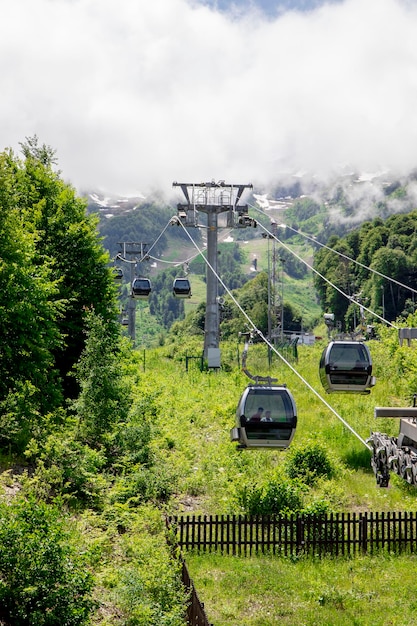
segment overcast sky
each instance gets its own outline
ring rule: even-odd
[[[287,171],[304,170],[323,176],[347,165],[366,171],[389,169],[404,173],[417,166],[417,1],[403,0],[347,0],[318,7],[308,12],[285,12],[274,18],[254,9],[239,17],[192,0],[1,0],[0,27],[0,124],[1,150],[10,147],[17,151],[25,137],[37,134],[41,142],[55,148],[62,176],[79,190],[87,188],[122,194],[148,193],[154,189],[170,192],[173,182],[199,182],[214,179],[234,183],[253,183],[259,194],[267,190],[270,183]]]

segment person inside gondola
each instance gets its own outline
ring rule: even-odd
[[[261,421],[262,415],[264,410],[263,407],[259,407],[257,411],[251,416],[250,421],[253,422],[257,422]]]
[[[268,409],[265,413],[265,414],[261,419],[262,422],[271,422],[273,421],[271,415],[271,411],[269,410]]]

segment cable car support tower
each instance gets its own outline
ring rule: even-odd
[[[248,205],[239,205],[244,189],[253,189],[253,184],[229,184],[222,180],[218,182],[212,181],[210,182],[194,183],[184,183],[174,182],[172,187],[180,187],[185,197],[185,203],[177,204],[177,216],[184,226],[191,227],[199,227],[198,216],[199,212],[207,214],[207,250],[206,293],[205,329],[204,342],[204,357],[208,363],[208,367],[220,367],[219,332],[219,307],[217,270],[218,262],[218,215],[226,212],[226,226],[234,228],[244,228],[248,226],[256,226],[256,221],[248,217]]]
[[[147,251],[148,243],[138,242],[117,242],[120,247],[120,252],[117,254],[116,259],[128,264],[130,267],[129,273],[130,277],[130,285],[132,285],[135,275],[137,264],[143,262],[144,260],[148,260]],[[130,293],[127,307],[128,319],[128,334],[134,344],[136,338],[136,302]]]

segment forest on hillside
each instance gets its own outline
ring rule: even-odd
[[[331,285],[335,285],[345,294],[389,321],[412,314],[416,310],[415,295],[417,288],[417,210],[406,214],[393,215],[384,220],[380,218],[365,223],[342,238],[334,236],[329,239],[327,246],[316,251],[314,265],[318,273],[313,277],[323,310],[334,313],[336,319],[340,320],[345,331],[353,328],[354,309],[356,305],[351,302]]]
[[[299,280],[308,279],[308,267],[290,249],[308,240],[314,255],[313,285],[323,312],[333,313],[343,332],[353,332],[361,305],[390,321],[414,311],[413,291],[416,286],[415,222],[416,217],[406,183],[393,182],[385,187],[385,200],[379,200],[375,210],[381,216],[361,223],[355,227],[355,221],[348,221],[358,209],[342,184],[321,195],[326,199],[321,202],[316,199],[317,189],[311,198],[298,191],[300,197],[294,197],[285,210],[284,218],[289,228],[279,229],[278,238],[284,244],[277,246],[280,262],[284,263],[286,276]],[[104,237],[103,243],[113,258],[120,249],[119,241],[148,241],[154,258],[170,257],[170,250],[178,246],[190,244],[183,229],[166,226],[176,209],[144,201],[134,210],[109,218],[101,216],[99,220],[99,232]],[[233,244],[219,244],[218,272],[229,291],[246,302],[251,307],[257,302],[257,321],[263,333],[267,330],[268,289],[259,290],[258,286],[265,278],[252,282],[255,276],[241,270],[246,260],[242,241],[262,236],[258,229],[247,228],[236,230]],[[172,297],[171,282],[184,269],[159,269],[155,280],[156,290],[151,294],[149,312],[164,333],[175,323],[185,319],[185,305]],[[239,315],[222,285],[218,295],[227,297],[220,310],[222,334],[226,339],[237,325],[230,320]],[[284,303],[286,331],[301,330],[303,312],[290,300]],[[187,270],[205,280],[207,268],[203,254],[197,255],[193,252]],[[204,301],[190,314],[185,326],[198,332],[204,325]],[[250,214],[268,231],[271,227],[271,216],[264,212],[250,209]],[[201,246],[201,234],[198,228],[192,228],[191,237]],[[146,263],[141,263],[138,271],[148,275],[150,269]],[[126,289],[122,303],[124,307],[130,291]],[[397,214],[389,214],[396,201]],[[311,326],[318,322],[315,318],[309,321]],[[272,293],[272,300],[279,298]],[[277,188],[276,193],[285,191]]]

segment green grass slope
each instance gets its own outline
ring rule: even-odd
[[[324,394],[319,380],[318,365],[321,352],[327,342],[323,340],[312,346],[299,346],[299,360],[291,363],[295,372],[275,354],[269,369],[265,345],[250,346],[248,368],[253,373],[275,376],[291,389],[297,403],[299,420],[296,434],[290,451],[263,450],[239,451],[229,437],[239,396],[249,381],[240,370],[239,363],[242,347],[238,342],[221,345],[223,362],[228,366],[220,371],[200,372],[195,361],[190,361],[187,373],[184,356],[199,352],[197,345],[180,346],[173,343],[153,352],[147,359],[147,370],[142,377],[143,384],[152,389],[160,410],[156,437],[153,444],[166,459],[175,480],[175,494],[169,505],[170,514],[221,514],[242,512],[240,495],[245,487],[266,485],[286,480],[286,460],[293,450],[300,450],[317,443],[326,451],[333,468],[333,475],[306,486],[303,493],[304,507],[322,502],[333,512],[362,511],[407,511],[416,509],[417,491],[393,474],[388,489],[378,489],[370,464],[370,452],[362,442],[375,429],[395,435],[398,431],[398,421],[374,419],[374,406],[410,405],[416,346],[398,348],[395,330],[391,330],[382,340],[369,342],[377,383],[368,396]],[[279,557],[250,557],[186,554],[191,575],[211,621],[217,626],[272,626],[276,624],[384,626],[388,624],[407,625],[415,619],[417,610],[411,572],[415,571],[416,557],[385,555],[345,559],[286,559]],[[354,434],[338,417],[348,423]]]

